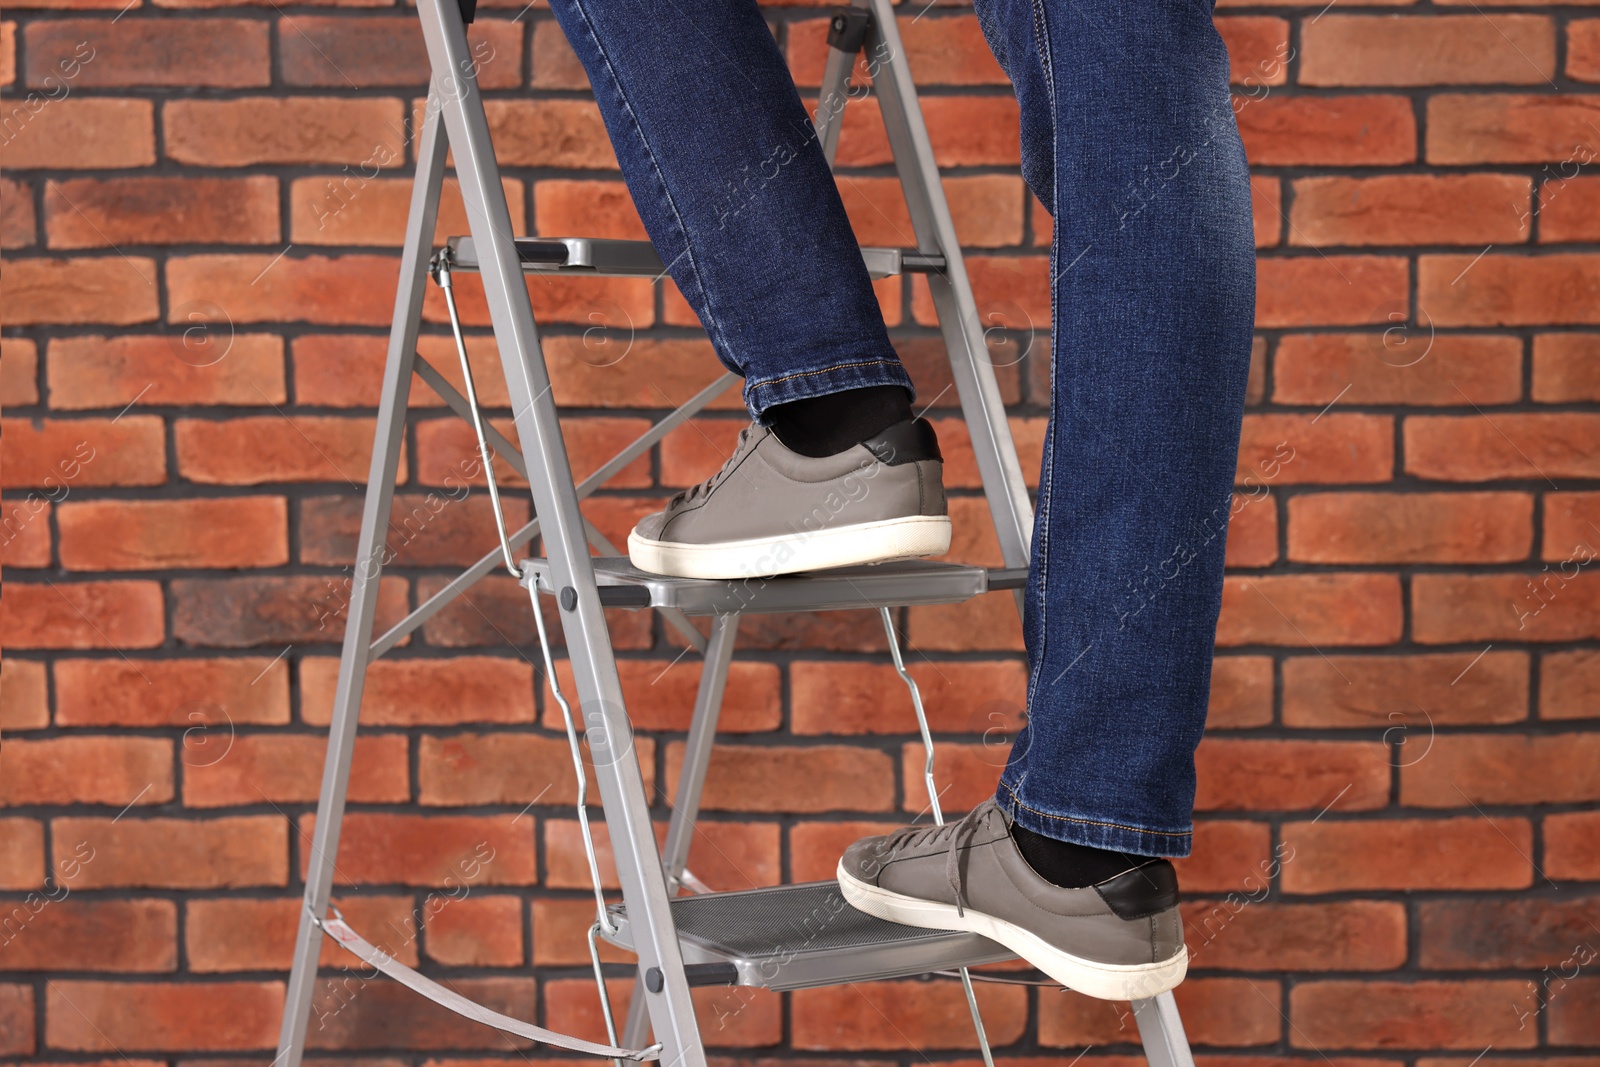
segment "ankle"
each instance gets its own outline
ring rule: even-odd
[[[1145,861],[1147,857],[1060,841],[1012,823],[1010,829],[1013,838],[1028,865],[1041,877],[1057,886],[1065,888],[1082,888],[1094,885],[1128,871]]]
[[[765,411],[763,417],[781,443],[790,450],[804,456],[818,458],[834,455],[877,435],[889,427],[912,418],[909,393],[899,385],[865,387],[812,397],[773,406]]]

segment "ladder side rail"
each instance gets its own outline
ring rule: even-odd
[[[455,0],[418,0],[418,11],[472,234],[519,437],[561,617],[624,900],[643,934],[635,943],[640,971],[651,973],[647,1001],[664,1062],[705,1067],[705,1059],[650,819],[649,809],[598,592],[575,487],[539,343],[529,294],[514,244],[514,236],[462,20]]]
[[[960,247],[897,26],[891,0],[855,0],[859,5],[870,6],[873,16],[867,39],[867,61],[920,250],[945,256],[945,271],[927,275],[950,359],[952,372],[1006,567],[1028,567],[1033,514]]]
[[[300,1067],[316,981],[323,932],[318,923],[328,908],[357,725],[378,602],[379,583],[402,441],[431,247],[445,165],[446,144],[438,117],[430,110],[416,146],[416,173],[401,258],[395,306],[376,423],[378,427],[366,489],[361,530],[352,572],[350,596],[314,833],[310,847],[304,896],[274,1067]]]

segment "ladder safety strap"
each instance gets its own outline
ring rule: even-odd
[[[638,1061],[659,1060],[662,1045],[657,1044],[641,1050],[630,1050],[594,1042],[550,1030],[512,1018],[476,1003],[447,988],[406,966],[362,938],[340,918],[316,919],[325,933],[346,949],[377,970],[445,1008],[471,1020],[526,1039],[597,1057]]]

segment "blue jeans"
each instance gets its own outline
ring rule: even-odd
[[[1193,755],[1204,725],[1253,321],[1254,253],[1247,167],[1230,104],[1226,50],[1212,23],[1211,0],[977,0],[978,20],[1020,99],[1023,176],[1052,215],[1053,382],[1023,623],[1029,658],[1028,719],[1000,780],[998,798],[1023,827],[1063,840],[1146,855],[1188,854],[1195,783]],[[892,347],[834,182],[778,47],[753,0],[552,0],[551,7],[589,74],[627,183],[652,240],[726,366],[746,377],[745,400],[756,419],[771,405],[868,385],[911,384]]]

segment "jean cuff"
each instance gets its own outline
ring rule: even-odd
[[[1054,839],[1091,847],[1143,856],[1180,858],[1190,855],[1192,843],[1192,826],[1181,830],[1162,830],[1146,828],[1111,819],[1073,813],[1046,812],[1026,804],[1003,778],[997,791],[997,800],[1000,806],[1014,821],[1025,829]]]
[[[904,388],[915,400],[915,391],[909,376],[899,359],[892,354],[887,356],[868,354],[844,358],[822,368],[792,372],[762,379],[746,379],[744,391],[744,400],[753,417],[760,422],[766,409],[779,404],[866,387],[894,385]]]

